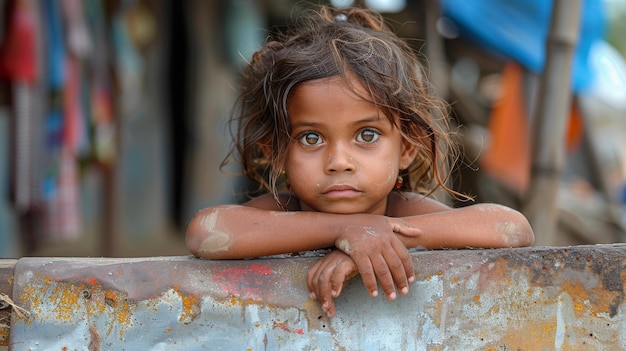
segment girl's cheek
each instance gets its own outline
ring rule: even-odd
[[[387,163],[388,171],[388,176],[385,180],[385,181],[380,185],[386,188],[388,188],[390,184],[396,185],[395,184],[397,180],[398,172],[398,171],[394,169],[390,162]]]

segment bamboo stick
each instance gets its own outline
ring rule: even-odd
[[[557,237],[557,195],[565,164],[565,132],[567,117],[570,110],[572,96],[571,85],[571,71],[574,49],[577,43],[579,34],[580,0],[554,0],[551,24],[547,40],[547,51],[546,60],[537,97],[537,104],[531,130],[532,140],[531,182],[524,202],[523,211],[529,220],[535,232],[536,245],[554,245]]]

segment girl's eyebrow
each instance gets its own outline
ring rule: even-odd
[[[353,122],[353,124],[360,124],[378,122],[383,122],[387,120],[383,118],[382,119],[380,115],[374,115],[376,116],[367,117]]]

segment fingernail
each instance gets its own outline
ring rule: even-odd
[[[388,295],[388,296],[390,300],[392,300],[396,299],[396,294],[397,293],[393,292]]]
[[[371,292],[371,296],[373,297],[377,297],[378,296],[378,292],[379,291],[375,290]]]
[[[415,281],[415,277],[413,276],[412,276],[408,278],[408,280],[411,284],[412,283]]]
[[[331,296],[333,297],[337,297],[337,292],[333,290],[331,290]]]
[[[310,299],[316,299],[316,297],[315,293],[311,292],[310,293]]]
[[[409,288],[407,287],[403,287],[400,291],[402,295],[407,295],[409,292]]]

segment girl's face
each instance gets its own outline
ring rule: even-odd
[[[415,146],[404,140],[400,133],[375,105],[360,98],[350,90],[344,81],[336,77],[302,83],[295,89],[287,104],[291,118],[292,138],[289,143],[285,168],[292,190],[299,199],[302,210],[347,214],[358,213],[385,214],[388,195],[394,187],[400,170],[408,167],[415,157],[417,150]],[[360,95],[368,96],[362,86],[357,83]]]

